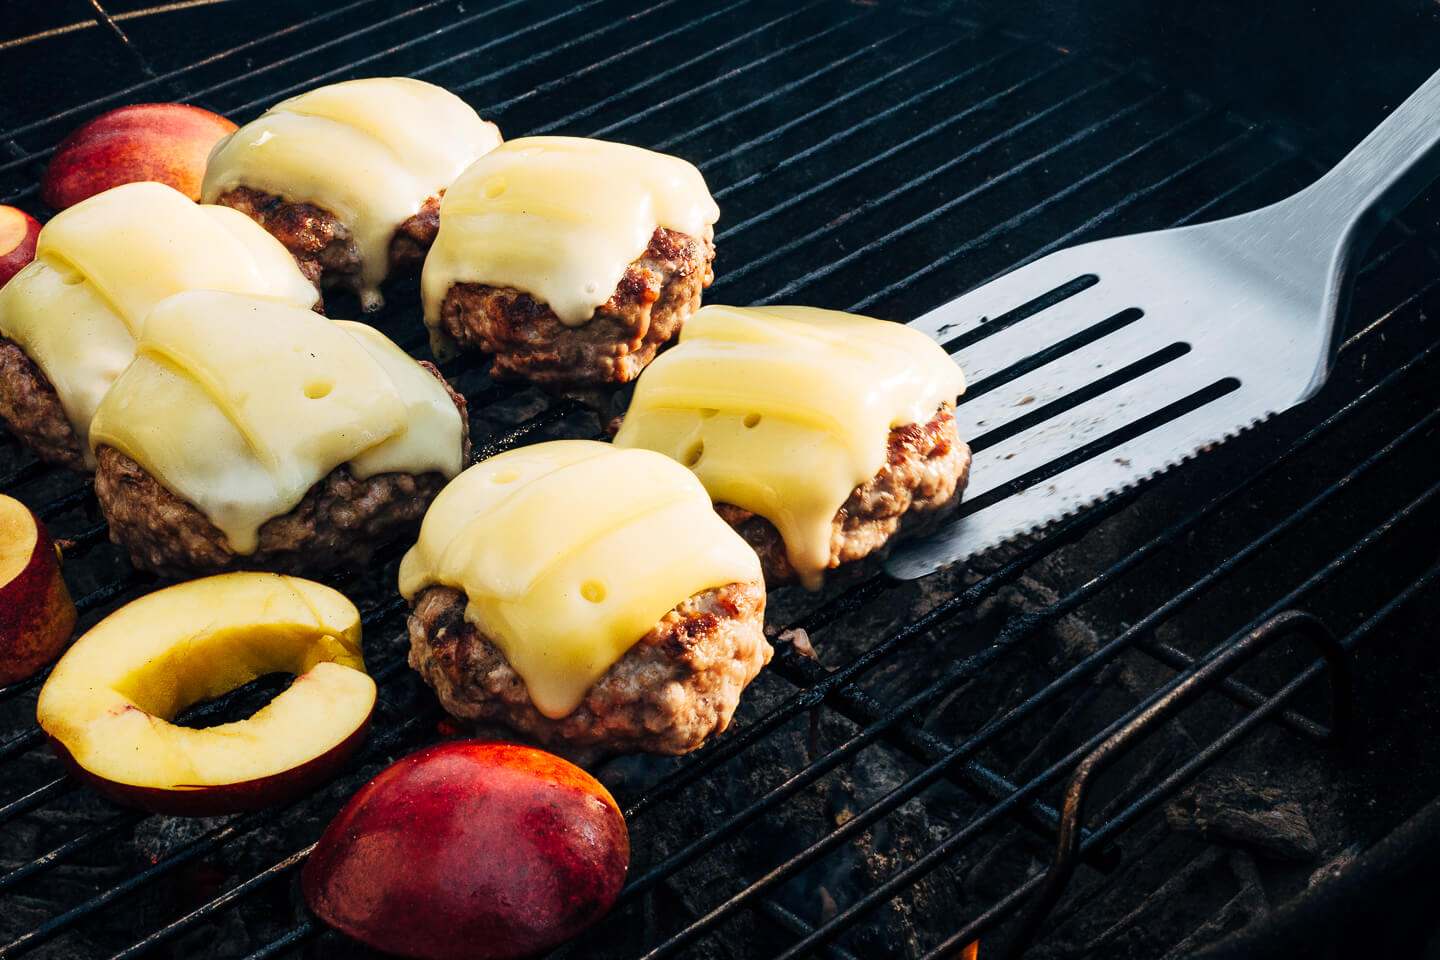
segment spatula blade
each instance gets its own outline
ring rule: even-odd
[[[1046,466],[1054,466],[1052,459],[1036,466],[1035,461],[1049,455],[1031,437],[1029,451],[1040,451],[1041,457],[1027,456],[1024,437],[977,453],[972,468],[973,475],[988,476],[983,489],[968,488],[957,519],[932,536],[903,541],[885,561],[886,572],[900,579],[916,579],[956,560],[969,558],[1018,536],[1044,528],[1172,468],[1207,447],[1235,435],[1265,418],[1254,416],[1253,401],[1224,381],[1199,387],[1212,393],[1230,390],[1143,433],[1047,476]],[[1117,395],[1108,401],[1112,408],[1135,402],[1134,413],[1111,431],[1090,440],[1096,447],[1131,429],[1147,415],[1165,417],[1164,404],[1149,410],[1142,397]],[[1066,424],[1081,420],[1090,412],[1081,407],[1067,415]],[[1193,393],[1174,396],[1170,403],[1184,403]],[[1152,402],[1161,396],[1150,394]]]

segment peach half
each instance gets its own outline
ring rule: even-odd
[[[439,744],[400,759],[356,793],[327,828],[302,870],[302,891],[311,909],[328,924],[380,952],[423,960],[515,960],[555,948],[604,916],[621,892],[629,861],[629,837],[623,815],[605,787],[580,768],[544,751],[516,744],[470,740]]]
[[[68,135],[57,147],[41,178],[41,199],[58,211],[120,184],[142,181],[159,181],[198,201],[210,150],[221,138],[237,130],[236,123],[202,108],[179,103],[147,103],[124,106],[95,117]]]
[[[43,524],[21,502],[0,494],[0,686],[9,685],[32,675],[59,655],[70,638],[77,618],[77,611],[61,574],[58,552]]]
[[[348,599],[329,587],[302,579],[262,573],[233,573],[186,582],[151,593],[115,611],[80,638],[55,667],[40,694],[36,716],[59,757],[81,781],[116,801],[161,813],[211,815],[252,809],[293,798],[328,778],[362,742],[376,698],[376,685],[364,671],[358,611]],[[220,696],[268,673],[294,673],[293,684],[249,718],[198,730],[169,722],[188,705]]]

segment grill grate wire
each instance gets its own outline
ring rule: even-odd
[[[1104,229],[1185,223],[1286,193],[1306,171],[1262,131],[1130,73],[1096,67],[1043,46],[930,16],[896,16],[825,0],[765,19],[754,0],[740,0],[682,22],[669,1],[634,11],[609,0],[570,5],[515,0],[471,14],[446,1],[406,9],[364,0],[301,20],[162,72],[141,54],[144,36],[119,34],[147,77],[5,132],[26,154],[0,165],[5,202],[33,197],[36,166],[66,129],[98,110],[170,89],[243,121],[279,98],[322,82],[397,68],[459,89],[511,134],[557,131],[614,136],[682,154],[700,165],[727,208],[712,302],[798,299],[911,316],[991,275]],[[1103,644],[974,730],[933,731],[923,714],[1219,516],[1373,403],[1391,401],[1403,385],[1433,369],[1435,343],[1375,374],[1285,448],[1246,465],[1245,476],[1042,608],[1013,612],[969,655],[961,622],[1043,562],[1170,481],[1153,482],[1061,523],[956,582],[939,601],[904,611],[840,666],[821,666],[781,636],[764,683],[777,689],[769,708],[621,802],[635,833],[793,724],[826,713],[845,721],[852,735],[792,769],[757,798],[728,812],[716,828],[633,873],[616,916],[634,917],[684,884],[687,870],[869,751],[886,750],[906,763],[906,779],[849,819],[642,946],[634,955],[672,956],[747,911],[785,944],[776,955],[884,956],[855,932],[865,917],[1010,822],[1054,843],[1060,818],[1049,794],[1094,748],[1243,637],[1243,626],[1213,647],[1192,652],[1159,637],[1159,628],[1345,493],[1355,480],[1433,428],[1434,413],[1385,439],[1348,472]],[[941,782],[959,785],[974,801],[968,820],[827,918],[801,915],[782,897],[785,885]],[[1168,667],[1170,679],[1033,775],[1006,776],[987,753],[990,745],[1132,650]],[[1271,715],[1296,735],[1323,740],[1329,728],[1284,705],[1323,671],[1320,662],[1304,662],[1274,695],[1229,677],[1214,689],[1242,707],[1239,718],[1189,761],[1117,798],[1118,811],[1089,823],[1078,849],[1094,869],[1117,870],[1125,830]],[[39,514],[65,532],[71,566],[98,569],[79,601],[85,625],[158,583],[118,565],[88,489],[39,465],[3,435],[1,489],[35,503],[32,491],[49,488]],[[0,958],[30,953],[116,904],[292,813],[273,808],[225,820],[0,945]],[[1413,327],[1434,293],[1416,264],[1431,265],[1424,237],[1403,236],[1370,260],[1361,281],[1399,267],[1406,297],[1370,307],[1340,356],[1367,355],[1386,334]],[[477,450],[484,456],[586,420],[580,405],[561,401],[500,429],[484,415],[519,394],[450,364],[444,373],[467,380]],[[168,917],[112,956],[142,957],[293,875],[310,848],[306,845],[245,876],[188,912]],[[160,818],[110,810],[64,841],[0,876],[0,895]],[[377,729],[330,797],[330,813],[381,762],[431,739],[439,711],[430,703]],[[1432,502],[1433,485],[1384,518],[1307,579],[1249,618],[1252,625],[1301,603]],[[822,638],[908,588],[874,576],[820,600],[803,599],[789,622]],[[1042,880],[1038,874],[970,910],[959,929],[933,929],[925,956],[948,956],[976,937],[999,930]],[[365,609],[366,636],[389,638],[371,664],[384,692],[417,685],[404,668],[402,602],[385,598]],[[956,645],[951,667],[897,699],[872,693],[867,682],[923,643]],[[50,776],[0,806],[0,824],[13,824],[76,793],[73,780]],[[1342,635],[1352,649],[1433,584],[1433,564]],[[305,917],[279,926],[249,957],[277,956],[313,939],[339,940]],[[0,744],[0,763],[27,761],[43,738],[23,713]],[[412,315],[388,310],[379,325],[414,352],[422,345]],[[575,957],[620,941],[614,920],[556,952]],[[667,68],[644,62],[660,41],[693,43],[697,53]],[[0,703],[28,705],[40,678],[0,689]],[[505,65],[456,83],[488,51],[505,51]],[[465,32],[494,19],[504,31],[474,44]],[[583,50],[595,59],[556,72],[553,62]],[[342,65],[315,74],[316,52],[335,52]],[[273,47],[278,56],[239,72],[234,66]],[[371,22],[332,36],[329,30],[364,13]],[[670,94],[636,108],[636,96]]]

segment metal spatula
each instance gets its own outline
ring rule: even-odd
[[[941,342],[965,371],[970,388],[955,412],[961,435],[975,446],[970,482],[958,515],[936,534],[900,545],[885,564],[892,576],[914,578],[1081,510],[1317,393],[1327,377],[1349,299],[1353,267],[1381,226],[1440,172],[1440,79],[1434,74],[1332,170],[1300,193],[1258,211],[1210,223],[1089,243],[1055,252],[963,295],[912,322]]]

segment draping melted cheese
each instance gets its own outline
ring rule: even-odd
[[[118,378],[98,408],[90,432],[91,446],[110,445],[135,460],[172,492],[195,505],[223,532],[238,554],[255,551],[261,524],[292,509],[315,483],[343,462],[361,479],[383,471],[458,473],[462,466],[461,418],[441,383],[396,346],[363,324],[333,321],[280,301],[208,291],[191,291],[170,297],[151,311],[137,346],[137,358]]]
[[[438,584],[463,590],[469,598],[464,617],[494,641],[525,682],[533,704],[546,716],[559,719],[577,708],[592,685],[675,605],[699,591],[760,578],[759,562],[753,550],[717,517],[701,484],[672,461],[648,451],[620,450],[600,442],[572,440],[544,443],[501,454],[470,467],[441,492],[426,514],[417,545],[407,553],[400,567],[400,591],[411,601],[425,587]]]
[[[426,324],[437,337],[442,299],[454,283],[481,283],[520,289],[549,305],[564,325],[581,326],[612,296],[628,265],[644,252],[657,226],[699,237],[720,215],[699,171],[685,160],[636,147],[592,139],[564,137],[530,137],[510,141],[473,163],[451,186],[442,202],[438,234],[421,275]]]
[[[166,185],[146,182],[123,185],[97,195],[63,211],[46,224],[38,237],[36,260],[0,289],[0,333],[18,343],[54,386],[69,421],[84,445],[94,413],[107,388],[134,357],[135,339],[153,305],[182,290],[208,288],[276,297],[307,309],[317,301],[316,293],[282,245],[246,216],[228,208],[198,205]]]
[[[381,304],[378,287],[387,274],[390,242],[397,227],[420,210],[426,199],[447,187],[470,163],[502,142],[495,124],[480,119],[469,105],[447,90],[418,80],[397,77],[360,79],[322,87],[285,100],[218,143],[211,153],[202,188],[202,199],[211,203],[228,190],[244,186],[327,209],[351,229],[362,261],[359,293],[368,310]]]
[[[873,477],[886,461],[889,430],[899,425],[928,422],[941,402],[953,401],[964,388],[963,374],[932,339],[905,325],[834,311],[784,306],[743,308],[709,305],[687,320],[678,346],[659,357],[641,376],[615,445],[660,451],[692,468],[715,501],[733,504],[772,521],[783,537],[791,565],[812,590],[830,561],[832,520],[853,489]]]

